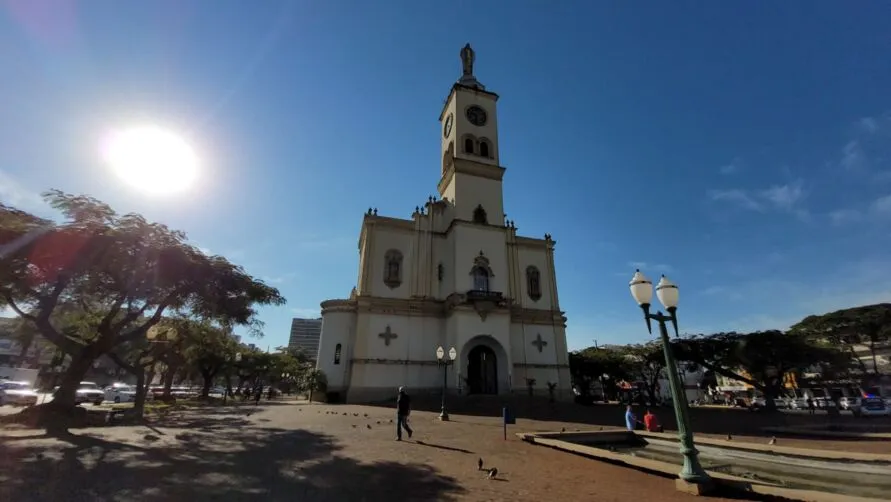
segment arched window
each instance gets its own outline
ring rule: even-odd
[[[487,270],[478,266],[474,269],[473,273],[474,289],[478,291],[489,291],[489,275]]]
[[[541,288],[541,282],[540,271],[534,266],[530,265],[526,270],[527,288],[527,294],[533,301],[537,301],[542,297]]]
[[[489,145],[487,141],[485,140],[481,140],[479,144],[479,155],[483,157],[489,157]]]
[[[473,289],[477,291],[490,291],[490,279],[494,277],[494,274],[489,264],[489,260],[484,255],[481,250],[480,253],[474,260],[474,264],[470,272],[473,280]]]
[[[487,224],[487,213],[481,205],[478,205],[475,209],[473,213],[473,222],[477,224]]]
[[[401,277],[403,257],[402,253],[394,248],[386,252],[385,256],[384,281],[386,285],[392,289],[400,286],[402,281]]]
[[[464,142],[464,152],[467,153],[474,154],[475,152],[474,143],[475,143],[473,138],[471,137],[465,137]]]
[[[338,343],[335,348],[334,357],[334,364],[339,366],[341,358],[342,346],[342,345]]]

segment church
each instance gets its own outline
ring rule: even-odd
[[[554,259],[555,242],[548,233],[541,238],[519,236],[514,222],[505,218],[502,182],[507,169],[500,164],[497,107],[498,95],[485,88],[474,75],[475,54],[468,43],[460,52],[463,74],[452,87],[440,115],[442,162],[437,197],[430,197],[422,207],[416,207],[410,219],[388,217],[371,208],[364,216],[359,237],[359,271],[357,285],[347,299],[330,299],[321,303],[323,322],[316,367],[326,374],[328,399],[353,403],[369,402],[393,397],[399,385],[416,395],[441,392],[445,374],[435,350],[443,346],[447,362],[451,348],[456,357],[445,369],[448,392],[457,395],[526,393],[531,385],[535,394],[547,395],[551,386],[559,399],[570,399],[571,389],[564,315],[559,306]]]

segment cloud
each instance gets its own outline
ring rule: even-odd
[[[658,273],[663,274],[674,273],[674,268],[667,264],[651,263],[639,261],[628,262],[628,266],[634,269],[638,269],[645,273]]]
[[[736,173],[741,170],[743,166],[742,161],[738,156],[729,163],[720,167],[719,170],[720,174],[724,175],[728,175]]]
[[[294,278],[296,274],[292,273],[289,273],[278,276],[274,276],[270,277],[268,276],[263,277],[263,281],[269,284],[279,284],[284,283]]]
[[[290,309],[291,313],[300,318],[317,318],[321,317],[321,307],[315,308],[294,308]]]
[[[761,191],[760,195],[776,207],[781,209],[790,210],[804,198],[804,191],[800,180],[790,184],[778,185],[774,185],[767,189]]]
[[[721,201],[733,203],[747,209],[757,211],[761,211],[764,209],[762,205],[752,197],[744,190],[740,189],[731,189],[729,190],[711,190],[709,193],[709,198],[714,201]]]
[[[884,217],[891,216],[891,195],[886,195],[877,199],[873,201],[870,207],[872,213]]]
[[[800,205],[806,196],[806,192],[800,179],[789,183],[778,185],[774,185],[764,189],[753,191],[749,191],[742,189],[712,190],[708,192],[709,200],[728,203],[750,211],[765,212],[769,210],[778,210],[788,212],[806,220],[809,216],[808,211]]]
[[[859,211],[855,209],[841,209],[830,212],[828,215],[831,225],[839,226],[858,222],[863,219],[863,214]]]
[[[38,215],[45,215],[53,210],[47,205],[38,191],[27,188],[14,177],[0,169],[0,201],[18,209],[34,213]]]
[[[860,142],[857,140],[851,140],[843,146],[840,162],[841,167],[850,171],[861,169],[866,166],[866,157]]]

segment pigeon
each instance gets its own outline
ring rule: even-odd
[[[768,443],[770,445],[775,445],[777,440],[775,436],[773,436]]]
[[[352,427],[355,428],[358,426],[354,424],[353,423]]]
[[[36,452],[36,458],[37,460],[41,460],[45,457],[44,456],[43,454],[38,452],[37,454]]]
[[[729,433],[728,433],[726,438],[728,441],[732,440],[732,435]]]
[[[355,417],[357,417],[360,415],[357,413],[353,413],[354,418]]]
[[[484,463],[482,458],[479,458],[477,463],[478,467],[478,470],[482,472],[483,468]]]
[[[366,424],[367,429],[371,429],[372,428],[370,424]]]
[[[603,427],[601,425],[599,428],[599,431],[603,431]]]
[[[498,471],[497,467],[491,467],[493,468],[489,469],[487,478],[490,479],[494,479],[498,476]]]
[[[150,434],[146,434],[143,438],[144,440],[153,442],[156,441],[160,440],[161,439],[157,436]]]
[[[562,429],[561,427],[561,433],[565,432],[566,430],[564,426]]]
[[[362,415],[366,418],[368,418],[368,414],[366,413]]]
[[[348,413],[345,412],[341,415],[345,416],[348,416]]]
[[[376,421],[376,424],[380,425],[380,421]]]

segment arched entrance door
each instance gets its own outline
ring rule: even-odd
[[[495,352],[487,346],[480,345],[473,348],[468,355],[467,376],[468,394],[498,394],[497,363]]]

